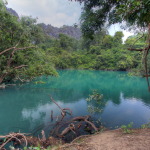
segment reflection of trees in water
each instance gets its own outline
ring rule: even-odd
[[[102,110],[99,106],[105,103],[104,102],[102,99],[103,99],[103,94],[100,94],[97,90],[93,90],[92,93],[92,95],[91,93],[87,99],[86,97],[87,104],[87,108],[89,113],[92,114],[98,113],[102,112],[103,108]]]
[[[103,111],[106,105],[106,101],[104,102],[105,101],[97,102],[93,100],[89,102],[87,102],[87,109],[89,113],[94,115],[95,114],[101,114]]]
[[[100,93],[104,95],[103,100],[105,104],[97,104],[93,101],[87,103],[91,107],[97,116],[103,112],[106,102],[111,101],[115,104],[120,104],[121,102],[120,94],[123,93],[123,98],[129,100],[134,100],[131,98],[134,98],[144,102],[146,105],[150,105],[150,94],[147,90],[147,86],[145,81],[146,80],[138,77],[132,77],[128,76],[125,72],[118,72],[96,71],[80,71],[73,70],[69,71],[60,71],[60,75],[58,78],[54,77],[42,77],[36,80],[41,80],[47,83],[43,84],[36,84],[32,83],[26,84],[20,87],[12,87],[0,92],[0,114],[6,114],[1,116],[1,120],[5,120],[1,124],[0,128],[6,128],[6,124],[10,126],[16,126],[15,122],[19,122],[18,123],[19,128],[24,122],[24,126],[28,126],[30,124],[29,120],[22,120],[21,112],[25,112],[25,109],[32,112],[36,107],[41,109],[40,105],[44,105],[43,110],[45,110],[45,104],[51,105],[49,94],[53,96],[55,100],[60,101],[66,105],[70,102],[70,106],[78,102],[82,99],[83,101],[79,105],[83,106],[83,102],[86,99],[93,89],[97,89]],[[48,116],[49,114],[42,111],[41,118],[43,118],[43,115]],[[49,112],[48,108],[46,112]],[[8,117],[13,119],[8,119]]]
[[[83,98],[87,98],[92,89],[97,89],[102,92],[107,100],[111,100],[116,104],[120,104],[120,93],[123,92],[125,97],[135,97],[139,99],[141,99],[146,103],[150,103],[149,96],[150,98],[150,94],[147,90],[147,86],[145,80],[139,77],[128,76],[125,72],[120,72],[98,71],[91,71],[79,70],[81,71],[73,70],[62,70],[64,71],[59,71],[60,75],[58,78],[54,77],[42,77],[36,80],[41,80],[47,83],[45,84],[30,84],[24,87],[25,88],[29,88],[34,91],[35,89],[35,92],[39,92],[46,95],[50,94],[54,96],[56,100],[57,99],[61,99],[65,102],[76,101],[79,99]]]

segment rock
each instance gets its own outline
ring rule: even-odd
[[[78,40],[81,38],[82,34],[80,28],[75,27],[73,26],[69,26],[65,25],[59,28],[57,27],[55,27],[49,24],[47,25],[43,23],[39,23],[41,24],[38,24],[43,30],[46,34],[52,37],[57,38],[58,38],[60,33],[67,35]]]
[[[5,89],[6,87],[6,85],[5,84],[1,84],[0,87],[0,89]]]

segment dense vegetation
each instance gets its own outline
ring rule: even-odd
[[[126,49],[131,46],[136,40],[140,35],[140,34],[128,38],[123,45],[122,38],[124,33],[120,32],[116,32],[114,36],[109,35],[107,29],[104,28],[96,32],[92,40],[84,38],[77,40],[64,34],[59,34],[59,38],[53,38],[46,34],[41,27],[41,25],[36,23],[36,19],[29,17],[24,17],[18,18],[9,13],[6,9],[5,5],[1,1],[0,6],[0,44],[0,62],[1,66],[0,71],[0,83],[12,80],[12,79],[24,81],[31,79],[37,76],[46,75],[57,75],[56,69],[90,69],[113,70],[129,70],[140,67],[141,56],[141,52],[131,52]],[[144,45],[144,37],[134,44],[134,48],[142,48]]]
[[[93,38],[93,37],[97,31],[101,30],[104,26],[109,26],[113,24],[119,23],[123,23],[124,28],[128,28],[133,30],[137,33],[142,31],[146,35],[147,35],[145,39],[145,46],[144,46],[140,49],[131,48],[130,50],[138,51],[142,51],[143,53],[143,58],[142,62],[143,66],[142,67],[144,71],[143,72],[144,75],[147,79],[149,90],[150,92],[150,85],[148,77],[150,77],[150,52],[149,54],[150,48],[150,8],[150,1],[148,0],[97,0],[74,0],[83,3],[83,6],[81,20],[81,26],[82,32],[84,36],[89,38]]]
[[[147,30],[150,23],[150,19],[149,14],[150,16],[150,9],[149,11],[150,5],[150,1],[148,0],[104,0],[106,1],[102,0],[74,0],[76,1],[80,1],[78,2],[83,3],[82,16],[81,15],[82,27],[82,31],[87,37],[91,36],[97,31],[107,24],[109,26],[116,23],[122,23],[122,22],[128,27],[134,28],[134,30],[139,30],[137,29],[143,30]]]
[[[106,29],[104,30],[99,32],[94,36],[94,40],[88,40],[82,39],[78,41],[65,35],[61,34],[60,35],[58,39],[53,39],[51,45],[49,45],[49,42],[42,44],[44,49],[52,56],[53,56],[53,64],[54,62],[56,68],[61,69],[73,68],[86,69],[92,69],[111,70],[130,70],[131,68],[135,68],[139,65],[141,58],[141,52],[137,53],[138,52],[131,52],[127,50],[128,45],[129,46],[133,44],[131,43],[137,38],[135,37],[130,37],[123,45],[122,41],[123,33],[121,32],[116,32],[114,36],[110,36],[107,31]],[[136,47],[143,46],[145,42],[141,41],[134,46]]]
[[[51,55],[47,56],[46,52],[39,48],[36,44],[43,39],[41,28],[39,28],[36,24],[36,20],[29,17],[23,17],[19,19],[15,16],[14,16],[7,12],[6,8],[2,1],[0,1],[0,21],[1,19],[0,26],[0,65],[1,63],[0,72],[0,84],[4,81],[8,81],[12,79],[18,79],[22,81],[26,80],[27,79],[31,79],[36,76],[38,76],[44,74],[51,75],[55,75],[57,74],[51,62]]]

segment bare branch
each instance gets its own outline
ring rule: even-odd
[[[21,65],[13,68],[16,69],[18,69],[29,66],[27,65]]]
[[[15,47],[10,47],[12,48],[9,48],[1,52],[0,51],[0,55],[4,54],[4,53],[13,49],[15,49]]]
[[[26,47],[20,48],[16,48],[16,46],[19,44],[17,43],[15,47],[7,48],[9,49],[3,50],[4,51],[0,52],[0,56],[1,55],[13,49],[15,49],[15,51],[18,50],[23,50],[29,48],[35,48],[35,46]]]
[[[150,77],[150,75],[143,75],[143,77]]]
[[[146,49],[146,51],[150,49],[150,44],[148,47],[141,49],[132,48],[128,48],[128,50],[133,51],[145,51]]]
[[[14,48],[17,50],[22,50],[30,48],[35,48],[37,46],[31,46],[27,47],[19,48]]]
[[[128,48],[128,50],[133,51],[144,51],[144,49],[138,49],[132,48]]]
[[[12,52],[8,61],[7,62],[7,66],[11,67],[10,66],[11,62],[12,64],[12,59],[14,55],[14,53],[18,50],[23,50],[29,48],[33,48],[34,47],[35,49],[35,46],[31,46],[29,47],[17,48],[15,48]]]

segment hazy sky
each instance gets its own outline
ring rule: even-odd
[[[81,7],[79,3],[75,2],[71,2],[68,0],[29,0],[8,0],[8,6],[9,8],[13,8],[20,16],[22,15],[26,15],[34,17],[38,17],[38,22],[43,22],[47,24],[51,24],[51,25],[59,27],[65,24],[66,25],[71,25],[75,23],[76,23],[80,22],[78,21],[81,13]]]
[[[82,6],[77,2],[71,2],[68,0],[27,0],[7,0],[8,2],[8,7],[14,9],[20,16],[23,15],[29,16],[36,17],[38,18],[38,22],[43,22],[46,24],[50,24],[57,27],[60,27],[64,25],[72,25],[75,23],[79,24],[79,19],[81,14],[81,10]],[[121,30],[118,25],[114,25],[116,26],[111,26],[110,30],[109,28],[109,32],[112,36],[115,32],[119,30],[119,31]],[[131,33],[124,31],[123,30],[124,36],[125,34],[124,41]]]

